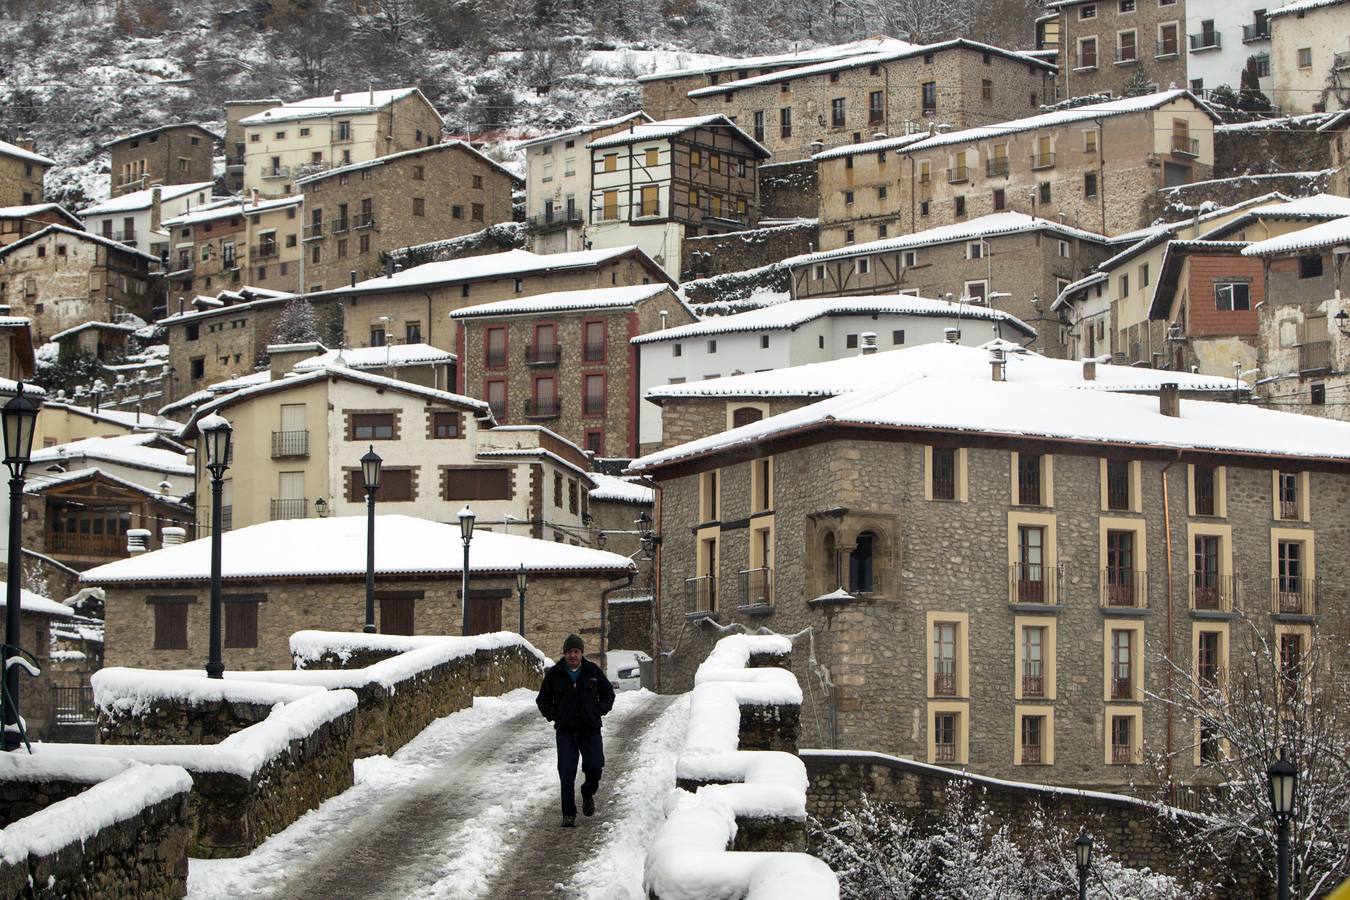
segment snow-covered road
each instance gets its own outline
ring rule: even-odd
[[[194,900],[248,896],[323,898],[405,897],[420,900],[540,896],[602,900],[639,900],[645,847],[662,818],[661,801],[674,782],[674,764],[688,717],[688,698],[659,696],[645,691],[621,693],[605,725],[606,767],[595,819],[579,818],[577,830],[560,830],[553,733],[534,708],[534,692],[519,690],[500,698],[478,698],[473,707],[437,721],[392,757],[373,757],[356,762],[356,786],[303,817],[241,860],[191,860],[188,897]]]

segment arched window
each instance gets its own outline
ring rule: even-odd
[[[857,536],[854,548],[849,555],[849,593],[870,593],[875,591],[874,554],[876,535],[870,531],[864,531]]]
[[[763,411],[754,407],[741,407],[734,410],[732,414],[732,427],[737,427],[759,421],[763,418]]]

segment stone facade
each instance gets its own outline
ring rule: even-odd
[[[773,264],[783,259],[812,251],[819,245],[818,229],[814,221],[786,224],[716,235],[686,237],[681,255],[683,269],[681,281],[747,270]]]
[[[806,159],[792,162],[763,164],[759,168],[759,185],[762,216],[766,219],[793,218],[813,219],[818,215],[819,203],[819,189],[816,166],[812,160]]]
[[[1330,175],[1327,191],[1342,196],[1350,196],[1350,115],[1342,115],[1336,121],[1327,123],[1321,130],[1328,136],[1330,163],[1336,170]]]
[[[1141,80],[1155,89],[1188,85],[1187,53],[1190,43],[1186,30],[1186,0],[1092,0],[1062,4],[1058,7],[1060,42],[1058,96],[1064,98],[1103,94],[1121,96],[1132,81]]]
[[[306,222],[304,242],[306,289],[318,291],[347,283],[353,272],[359,281],[381,274],[384,254],[390,250],[473,233],[490,224],[511,220],[514,175],[465,144],[457,141],[397,153],[300,179],[295,186],[304,193]]]
[[[6,246],[43,229],[49,225],[57,224],[80,229],[84,227],[80,220],[66,212],[63,208],[55,204],[26,208],[0,208],[0,247]],[[0,168],[4,165],[0,158]]]
[[[170,236],[168,244],[169,268],[167,289],[171,304],[176,300],[191,300],[195,295],[239,288],[248,269],[248,221],[245,201],[164,221],[163,226]]]
[[[169,375],[165,382],[164,402],[173,402],[215,383],[253,371],[264,359],[269,334],[284,308],[285,302],[265,298],[201,311],[174,315],[162,321],[166,343],[169,347]]]
[[[1308,132],[1321,124],[1330,116],[1296,117],[1217,127],[1214,134],[1215,179],[1246,175],[1321,171],[1337,165],[1332,159],[1336,132]]]
[[[710,457],[678,469],[658,470],[662,543],[658,602],[664,646],[679,648],[662,666],[661,690],[687,690],[695,666],[719,635],[691,619],[708,600],[704,576],[716,575],[715,620],[788,634],[813,629],[815,656],[828,671],[834,689],[822,695],[818,673],[797,667],[798,677],[826,712],[803,723],[810,745],[874,750],[938,762],[932,731],[936,715],[955,715],[956,731],[948,759],[979,773],[1022,780],[1122,789],[1146,780],[1144,754],[1194,745],[1196,725],[1144,693],[1163,691],[1169,653],[1182,667],[1195,666],[1193,644],[1199,631],[1223,631],[1221,667],[1245,657],[1247,636],[1225,609],[1240,608],[1270,635],[1314,624],[1334,630],[1345,626],[1342,561],[1323,552],[1316,569],[1304,573],[1318,594],[1310,615],[1271,614],[1276,538],[1334,546],[1348,535],[1339,511],[1350,496],[1345,466],[1324,461],[1300,465],[1304,520],[1277,519],[1272,512],[1275,459],[1142,449],[1123,454],[1115,448],[971,437],[955,448],[967,494],[962,501],[927,500],[925,460],[932,451],[894,432],[889,440],[840,435],[759,444],[737,459]],[[1221,535],[1223,584],[1218,612],[1196,608],[1189,591],[1193,535]],[[1128,608],[1108,599],[1103,584],[1108,531],[1133,531],[1139,589]],[[1046,594],[1025,593],[1016,576],[1020,526],[1044,528]],[[1190,466],[1214,463],[1226,498],[1214,516],[1188,515]],[[1025,626],[1044,628],[1049,681],[1030,688],[1019,677]],[[1015,503],[1015,453],[1042,455],[1043,507]],[[1129,460],[1130,512],[1106,510],[1103,454]],[[1105,675],[1115,632],[1131,631],[1130,693],[1115,694]],[[931,671],[933,628],[947,622],[955,642],[955,673],[949,682],[936,682]],[[772,609],[746,604],[737,573],[763,565],[773,569]],[[770,510],[753,511],[751,457],[772,458]],[[1041,763],[1021,762],[1018,725],[1025,716],[1042,716]],[[1178,782],[1204,781],[1208,773],[1182,752],[1173,765]],[[1128,748],[1113,754],[1110,729],[1115,718],[1130,719]],[[717,509],[708,515],[704,474],[719,464]],[[866,584],[851,570],[860,554],[871,561]],[[837,602],[829,597],[843,582],[856,596]],[[768,559],[752,538],[766,528],[769,536]],[[1164,485],[1172,518],[1164,522]]]
[[[1263,385],[1262,396],[1277,408],[1290,408],[1314,416],[1350,420],[1350,407],[1342,401],[1350,385],[1350,338],[1334,317],[1346,307],[1342,298],[1350,292],[1350,273],[1346,255],[1315,251],[1307,255],[1307,265],[1298,255],[1266,259],[1260,280],[1266,302],[1257,308],[1258,326],[1255,338],[1258,367],[1262,376],[1284,376]],[[1315,259],[1318,274],[1312,275],[1309,268]]]
[[[610,599],[607,616],[608,646],[617,649],[637,650],[651,656],[653,652],[653,604],[650,597],[636,597],[630,598]]]
[[[114,196],[162,185],[196,183],[214,181],[213,160],[217,136],[194,123],[165,126],[129,135],[108,143],[105,147],[110,152],[111,189]]]
[[[0,142],[0,207],[25,206],[42,203],[44,198],[44,175],[52,163],[44,157],[33,157],[31,147],[15,147],[20,153],[8,152],[7,148],[15,146]]]

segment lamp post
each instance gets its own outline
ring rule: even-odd
[[[468,635],[469,570],[470,562],[470,545],[473,535],[475,516],[468,504],[458,512],[458,519],[460,527],[463,546],[463,560],[461,592],[462,596],[462,616],[461,635]]]
[[[198,422],[198,430],[203,434],[207,455],[207,467],[211,475],[212,508],[209,643],[206,673],[209,678],[223,679],[224,666],[221,657],[221,544],[223,476],[229,465],[232,427],[225,418],[217,414],[210,414]]]
[[[518,592],[519,606],[519,628],[518,632],[523,638],[525,635],[525,604],[526,592],[528,581],[528,574],[523,562],[516,573],[516,584]]]
[[[1079,900],[1086,900],[1087,894],[1087,877],[1089,872],[1093,845],[1093,840],[1090,834],[1085,831],[1079,835],[1075,842],[1077,869],[1079,880],[1078,890],[1079,894]]]
[[[1294,813],[1298,773],[1297,767],[1286,759],[1282,750],[1279,758],[1267,768],[1271,809],[1277,825],[1277,900],[1290,900],[1290,871],[1289,823]]]
[[[21,741],[21,721],[19,702],[19,673],[22,665],[10,665],[10,656],[19,654],[21,623],[21,538],[24,477],[29,462],[36,419],[40,405],[32,394],[25,395],[20,381],[16,393],[0,411],[0,417],[3,421],[4,461],[10,472],[10,516],[9,525],[5,647],[0,656],[4,669],[4,683],[5,689],[3,750],[8,751],[18,749]]]
[[[320,497],[315,500],[315,509],[317,517],[321,519],[327,518],[329,510],[327,501],[322,497]]]
[[[363,633],[375,633],[374,594],[375,538],[375,501],[380,482],[382,458],[374,452],[372,443],[367,454],[363,455],[360,460],[367,504],[367,555],[365,621]]]

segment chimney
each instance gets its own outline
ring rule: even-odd
[[[161,529],[161,538],[162,546],[166,547],[183,544],[185,540],[185,528],[177,526],[166,526]]]
[[[394,274],[395,268],[393,257],[387,254],[385,258],[386,278],[392,278]]]
[[[336,103],[341,102],[342,95],[340,89],[335,89],[333,93],[333,101]]]
[[[350,286],[354,288],[357,283],[357,270],[350,270],[349,274],[349,278]]]
[[[151,531],[147,529],[133,528],[126,532],[128,555],[133,556],[139,555],[147,552],[149,540],[151,536]]]
[[[953,327],[944,328],[944,340],[946,343],[955,344],[959,343],[961,334],[959,328]]]
[[[251,205],[255,207],[259,204],[259,191],[256,187],[251,189]]]
[[[1084,381],[1094,381],[1096,377],[1096,359],[1086,358],[1082,360],[1082,376]]]
[[[150,204],[151,212],[150,231],[159,231],[162,219],[161,196],[161,187],[156,186],[151,189],[151,202]]]
[[[269,345],[266,349],[268,354],[270,381],[278,381],[291,372],[296,364],[310,357],[327,353],[327,348],[319,342],[301,342],[303,343]]]
[[[375,94],[372,83],[368,83],[368,87],[369,95],[368,105],[373,106],[375,105]]]
[[[1160,413],[1165,416],[1180,417],[1180,410],[1179,389],[1177,383],[1165,383],[1161,385],[1159,393]]]
[[[665,330],[667,327],[667,321],[669,313],[667,310],[660,310],[659,315],[661,322],[660,330]]]
[[[1005,370],[1006,360],[1006,351],[1001,347],[990,347],[989,356],[991,367],[992,380],[995,382],[1002,382],[1006,380],[1006,374]]]
[[[861,355],[870,355],[877,353],[877,336],[875,332],[863,332],[861,335]]]

